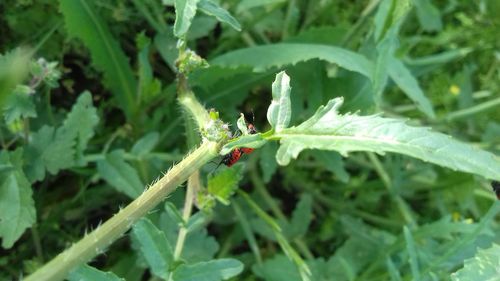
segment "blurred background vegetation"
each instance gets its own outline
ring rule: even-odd
[[[23,181],[24,203],[30,205],[31,228],[0,250],[0,280],[16,279],[31,272],[115,213],[148,184],[187,152],[186,131],[176,99],[175,66],[177,41],[171,32],[175,16],[172,0],[97,1],[28,1],[0,1],[0,75],[17,67],[17,74],[0,84],[4,118],[0,126],[3,162],[22,167],[28,182]],[[420,280],[446,280],[480,249],[500,243],[500,227],[489,182],[472,175],[456,172],[404,156],[389,154],[382,157],[357,152],[345,158],[334,152],[307,151],[286,167],[278,167],[275,160],[276,144],[268,144],[247,157],[240,186],[280,223],[288,240],[309,263],[316,280]],[[208,108],[218,109],[222,119],[234,126],[240,112],[244,112],[260,131],[268,129],[265,114],[271,98],[270,86],[277,71],[285,68],[292,81],[292,124],[297,124],[312,115],[320,105],[337,96],[345,97],[343,112],[378,113],[397,118],[410,118],[410,123],[433,128],[496,154],[500,153],[500,42],[500,2],[493,0],[465,1],[461,0],[415,1],[399,32],[395,55],[413,74],[432,106],[435,116],[426,115],[392,82],[388,83],[379,101],[366,87],[367,80],[360,75],[319,59],[266,68],[260,71],[241,65],[230,68],[215,64],[191,74],[189,82],[199,100]],[[301,43],[340,46],[376,60],[377,46],[373,35],[379,1],[301,0],[231,1],[218,1],[240,22],[242,31],[237,31],[207,14],[198,12],[187,35],[187,45],[210,63],[220,56],[238,49],[277,43]],[[300,280],[294,265],[283,255],[267,225],[246,206],[239,194],[230,206],[218,205],[201,229],[188,237],[185,251],[195,259],[209,260],[215,257],[234,257],[245,263],[245,271],[234,280]],[[126,236],[90,264],[129,280],[149,280],[151,276],[134,244]],[[149,217],[174,243],[176,235],[163,205]],[[181,209],[184,197],[182,188],[168,199]],[[202,172],[205,177],[216,167],[216,163],[207,166]],[[25,85],[10,94],[15,84]]]

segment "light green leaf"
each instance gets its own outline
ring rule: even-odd
[[[22,118],[36,117],[37,115],[34,104],[32,98],[32,89],[25,85],[18,85],[14,90],[12,94],[8,98],[4,110],[4,114],[7,125],[13,122]]]
[[[196,13],[197,9],[197,5],[200,0],[175,0],[175,7],[176,17],[174,25],[174,35],[179,38],[183,38],[186,34]]]
[[[438,32],[442,30],[443,25],[442,23],[439,9],[434,6],[431,1],[427,0],[412,0],[412,3],[415,5],[419,22],[422,27],[425,31],[434,32]]]
[[[238,184],[242,177],[243,170],[244,166],[243,164],[236,164],[230,168],[225,169],[212,176],[209,176],[207,186],[208,192],[224,205],[229,205],[229,199],[234,193],[238,187]]]
[[[99,174],[106,182],[117,190],[127,195],[131,198],[137,198],[144,190],[144,186],[140,179],[136,170],[123,159],[123,150],[116,150],[105,156],[107,157],[103,160],[98,161],[97,168]]]
[[[265,144],[268,141],[263,138],[261,134],[252,134],[254,135],[249,135],[243,136],[234,141],[230,142],[223,146],[223,147],[220,152],[220,155],[224,155],[229,153],[230,152],[234,149],[240,147],[254,148],[258,148]]]
[[[132,234],[138,243],[142,254],[145,258],[153,274],[166,280],[169,274],[169,269],[174,261],[172,248],[164,233],[157,228],[151,221],[145,218],[143,218],[136,223],[135,223],[132,229]]]
[[[243,113],[241,113],[240,116],[237,121],[237,127],[240,132],[242,132],[243,135],[249,135],[248,128],[245,117]]]
[[[152,151],[158,143],[159,142],[159,138],[160,136],[158,132],[150,132],[137,141],[133,146],[131,150],[131,153],[139,157],[141,157]]]
[[[221,7],[216,3],[210,0],[199,0],[198,7],[199,10],[208,15],[216,17],[218,21],[229,24],[233,28],[238,31],[241,31],[241,26],[240,24],[228,11]]]
[[[272,127],[277,132],[279,132],[287,127],[288,127],[291,117],[290,84],[290,77],[283,71],[276,75],[275,80],[272,85],[272,96],[273,98],[267,112],[267,117],[268,121]]]
[[[16,240],[24,233],[25,229],[31,226],[36,220],[36,212],[32,195],[31,185],[21,169],[22,150],[17,151],[12,153],[3,150],[0,154],[0,164],[13,167],[11,169],[5,170],[0,173],[0,237],[2,237],[2,248],[11,248]]]
[[[6,98],[10,95],[17,85],[21,83],[27,76],[29,72],[29,64],[32,53],[26,49],[18,48],[4,54],[5,55],[0,54],[0,109],[3,109]]]
[[[419,85],[416,79],[401,61],[395,58],[390,58],[387,65],[389,74],[391,78],[403,91],[409,98],[415,102],[418,108],[430,118],[435,118],[435,114],[431,103],[425,95]]]
[[[278,164],[287,165],[292,158],[296,158],[303,149],[335,150],[346,156],[350,151],[370,151],[379,153],[390,152],[400,153],[456,170],[481,175],[487,178],[500,180],[500,161],[498,157],[488,152],[474,147],[470,145],[453,139],[449,136],[423,128],[409,126],[402,120],[384,118],[377,115],[367,116],[360,116],[353,114],[338,115],[337,110],[343,102],[343,98],[336,98],[329,101],[327,105],[319,108],[315,115],[298,126],[288,128],[270,138],[281,138],[281,146],[276,155]]]
[[[292,65],[296,63],[313,59],[318,59],[337,64],[341,67],[351,71],[358,72],[366,77],[371,78],[373,71],[373,63],[363,56],[354,52],[341,48],[332,46],[317,44],[282,43],[273,44],[242,49],[227,53],[216,58],[210,62],[210,65],[216,65],[233,68],[240,67],[251,67],[254,71],[261,72],[274,67],[280,68],[286,65]]]
[[[451,275],[451,279],[454,281],[472,281],[481,280],[496,281],[500,280],[500,245],[494,243],[490,248],[486,249],[479,249],[477,253],[473,258],[469,259],[464,262],[464,267]]]
[[[68,281],[123,281],[126,280],[117,276],[112,272],[104,272],[97,269],[88,265],[82,265],[77,268],[70,273],[68,277]]]
[[[65,19],[66,27],[68,31],[69,35],[79,38],[89,48],[94,66],[104,73],[104,82],[118,102],[121,108],[130,119],[136,110],[136,95],[137,83],[127,58],[119,44],[113,37],[105,23],[97,13],[93,5],[88,0],[60,0],[60,9]]]
[[[189,265],[185,264],[181,265],[174,271],[173,276],[173,281],[215,281],[226,280],[235,276],[239,274],[243,271],[243,264],[239,261],[235,259],[216,259],[211,261],[205,262],[201,262]]]

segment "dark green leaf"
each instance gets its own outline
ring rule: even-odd
[[[292,214],[292,218],[290,224],[290,229],[287,231],[288,237],[294,238],[303,236],[306,234],[313,217],[312,210],[312,203],[313,203],[311,195],[307,194],[303,194],[301,197]]]
[[[60,0],[60,9],[65,19],[66,27],[70,35],[79,38],[89,49],[92,56],[92,61],[95,67],[104,73],[105,83],[118,101],[121,108],[130,119],[136,110],[136,95],[137,83],[127,58],[119,44],[113,37],[105,23],[96,12],[94,7],[88,0]]]
[[[56,174],[62,169],[66,169],[75,166],[80,166],[85,165],[83,158],[83,152],[86,148],[88,142],[94,133],[94,129],[98,122],[98,117],[95,109],[92,104],[92,98],[89,92],[85,92],[81,94],[64,121],[63,125],[57,128],[47,126],[43,126],[40,130],[33,134],[32,140],[25,150],[26,166],[26,173],[31,182],[42,180],[45,176],[45,169],[52,174]]]

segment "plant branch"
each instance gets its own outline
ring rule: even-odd
[[[135,222],[152,209],[181,184],[188,179],[189,176],[217,155],[220,145],[215,142],[209,142],[207,141],[187,156],[186,158],[176,165],[159,180],[153,184],[131,203],[97,229],[87,235],[82,239],[68,249],[57,256],[34,273],[26,278],[25,281],[52,281],[63,280],[68,274],[72,270],[77,266],[85,263],[104,251],[109,246],[126,232]]]

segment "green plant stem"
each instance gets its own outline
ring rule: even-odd
[[[377,7],[380,2],[380,0],[371,0],[362,12],[360,16],[356,22],[343,39],[340,45],[340,46],[344,47],[348,45],[354,36],[360,31],[363,26],[367,21],[369,15],[370,15],[375,11]]]
[[[276,203],[270,194],[268,193],[264,183],[258,175],[255,169],[251,169],[250,176],[253,184],[256,190],[270,208],[274,215],[280,220],[284,222],[288,222],[288,220]],[[308,245],[299,238],[295,238],[294,241],[298,248],[304,256],[308,259],[314,259],[314,257],[307,246]]]
[[[31,231],[33,242],[37,256],[42,263],[44,259],[43,254],[43,249],[40,240],[39,232],[38,231],[38,227],[36,223],[31,227]]]
[[[116,240],[120,237],[139,219],[152,209],[181,184],[188,179],[189,176],[213,158],[217,156],[220,145],[214,142],[204,142],[201,146],[188,155],[186,158],[176,165],[161,178],[153,184],[131,203],[94,231],[88,234],[78,242],[57,256],[34,273],[26,278],[25,281],[52,281],[63,280],[68,274],[72,270],[77,266],[85,263],[97,255],[101,253]]]
[[[193,203],[195,198],[196,190],[199,189],[200,182],[199,177],[199,171],[197,171],[191,175],[188,180],[188,184],[186,194],[183,211],[182,217],[184,221],[185,225],[180,228],[175,248],[174,253],[174,260],[179,260],[180,256],[181,258],[182,251],[188,231],[186,226],[192,211]]]
[[[476,115],[483,112],[497,108],[500,106],[500,98],[495,98],[497,99],[490,100],[480,104],[461,110],[456,111],[451,113],[446,116],[446,120],[450,121],[467,117],[469,117],[472,115]]]

